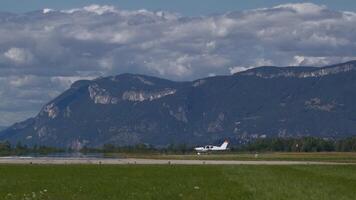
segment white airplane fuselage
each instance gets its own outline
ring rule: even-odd
[[[226,140],[221,146],[206,145],[206,146],[201,147],[197,147],[193,148],[198,152],[202,152],[215,151],[224,151],[229,149],[227,147],[228,143]]]

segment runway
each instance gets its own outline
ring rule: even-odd
[[[103,158],[64,158],[42,157],[0,157],[0,164],[30,164],[53,165],[61,165],[84,164],[89,164],[98,165],[102,164],[107,165],[355,165],[355,163],[345,163],[327,162],[305,161],[247,161],[225,160],[172,160],[150,159],[143,159],[127,158],[123,159]]]

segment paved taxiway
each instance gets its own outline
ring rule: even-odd
[[[126,164],[156,165],[219,165],[354,165],[351,163],[345,163],[325,162],[303,161],[243,161],[221,160],[171,160],[149,159],[143,159],[127,158],[123,159],[103,158],[64,158],[42,157],[0,157],[0,164],[45,164],[49,165],[54,164],[110,164],[114,165],[117,164],[121,165]]]

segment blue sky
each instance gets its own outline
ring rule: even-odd
[[[356,0],[312,0],[308,1],[296,0],[291,0],[287,1],[283,0],[59,0],[0,0],[0,11],[21,13],[46,8],[46,7],[54,9],[67,9],[77,7],[82,7],[91,4],[98,4],[102,5],[104,4],[113,5],[123,9],[134,10],[141,9],[154,10],[163,10],[181,13],[181,14],[193,16],[198,15],[204,15],[216,13],[221,13],[232,10],[236,11],[250,9],[265,7],[270,7],[281,4],[290,3],[294,3],[309,2],[317,4],[322,4],[327,6],[331,9],[338,10],[356,11]]]

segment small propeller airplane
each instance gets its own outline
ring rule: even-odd
[[[229,149],[227,147],[229,143],[226,139],[223,144],[220,146],[207,145],[202,147],[197,147],[193,148],[198,152],[199,155],[201,152],[216,151],[224,151]]]

